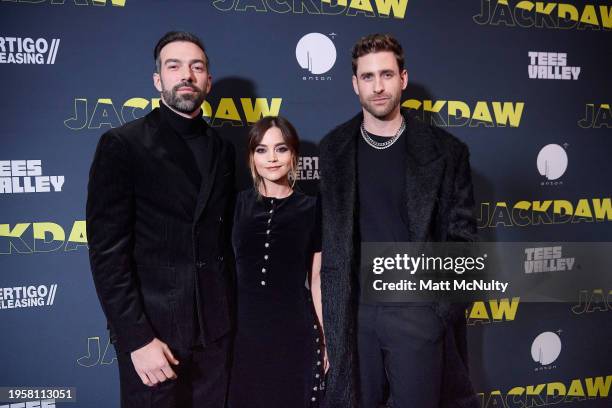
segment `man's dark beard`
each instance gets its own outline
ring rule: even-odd
[[[372,101],[360,101],[362,107],[372,115],[378,119],[383,120],[387,118],[400,104],[401,99],[401,94],[396,95],[390,95],[391,99],[390,102],[389,107],[386,111],[378,112],[374,109]]]
[[[183,113],[190,114],[198,110],[206,97],[206,93],[196,86],[188,82],[183,82],[174,86],[171,90],[163,89],[162,91],[162,95],[166,104],[179,112]],[[178,95],[178,89],[183,87],[188,87],[194,90],[195,94],[188,94]]]

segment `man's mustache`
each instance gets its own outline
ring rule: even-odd
[[[176,92],[181,88],[189,88],[193,90],[195,92],[201,92],[201,89],[191,83],[187,82],[181,82],[173,87],[173,91]]]

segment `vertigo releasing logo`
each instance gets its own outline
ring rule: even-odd
[[[27,308],[48,306],[52,306],[54,302],[58,284],[50,284],[52,285],[25,286],[0,288],[0,310],[22,308]]]
[[[568,165],[568,157],[566,151],[562,146],[555,144],[548,144],[541,149],[537,157],[537,167],[540,174],[546,178],[546,181],[542,181],[541,185],[560,185],[564,183],[558,179],[562,177],[567,169]]]
[[[62,175],[58,176],[46,176],[42,175],[42,160],[0,160],[0,194],[32,193],[51,192],[61,192],[66,178]]]
[[[213,0],[211,5],[220,11],[235,11],[244,12],[249,11],[260,12],[272,12],[282,14],[288,13],[318,15],[337,15],[344,14],[348,16],[353,16],[362,15],[368,17],[374,17],[387,18],[391,16],[398,19],[403,19],[405,16],[408,0],[292,0]]]
[[[337,53],[335,46],[332,40],[324,34],[318,33],[311,33],[303,36],[297,43],[295,53],[299,65],[311,74],[302,76],[302,80],[331,80],[331,76],[321,76],[332,69],[336,61]],[[336,34],[330,34],[332,37]]]
[[[49,41],[43,38],[33,39],[28,37],[24,38],[18,37],[0,37],[0,63],[9,64],[54,64],[56,59],[60,43],[60,39],[53,39]]]
[[[567,66],[567,54],[563,53],[545,52],[529,51],[528,55],[530,59],[530,64],[528,67],[528,74],[530,79],[545,79],[568,80],[578,80],[581,71],[581,67]]]
[[[319,157],[315,156],[299,156],[298,163],[297,180],[320,180],[319,167]]]
[[[612,7],[607,5],[582,4],[578,5],[545,1],[505,0],[481,0],[481,13],[472,17],[475,24],[484,25],[530,28],[531,27],[557,29],[579,29],[608,30],[612,29]]]

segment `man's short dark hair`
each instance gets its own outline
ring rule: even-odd
[[[193,43],[201,49],[205,56],[206,67],[208,71],[209,65],[209,61],[203,42],[195,35],[191,33],[182,31],[170,31],[163,36],[158,42],[154,49],[154,58],[157,72],[159,73],[161,69],[160,53],[162,48],[168,44],[174,42],[180,41],[189,42]]]
[[[362,37],[354,46],[352,50],[352,68],[354,75],[356,75],[357,69],[357,59],[367,54],[385,51],[393,52],[395,56],[399,69],[400,74],[404,68],[404,59],[403,50],[401,45],[396,38],[389,34],[379,34],[377,33]]]

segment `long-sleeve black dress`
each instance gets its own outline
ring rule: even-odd
[[[320,223],[315,199],[295,190],[290,196],[281,199],[265,197],[258,198],[254,188],[239,193],[236,203],[232,241],[236,257],[237,275],[237,331],[235,339],[229,394],[229,408],[296,408],[317,406],[324,386],[322,338],[307,283],[308,273],[312,264],[312,255],[320,250]]]

